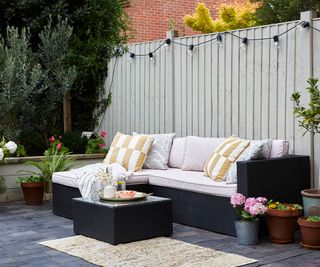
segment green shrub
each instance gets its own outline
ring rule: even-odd
[[[21,177],[17,178],[17,183],[30,183],[39,182],[43,182],[46,180],[41,176],[37,176],[31,175],[33,176]]]
[[[84,154],[85,152],[88,141],[89,140],[85,137],[81,137],[81,133],[72,131],[67,131],[69,132],[65,132],[62,137],[62,142],[67,148],[68,146],[69,151],[75,154]]]

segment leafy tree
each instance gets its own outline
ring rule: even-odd
[[[252,2],[257,2],[260,6],[257,8],[255,16],[258,25],[262,25],[282,22],[296,20],[300,19],[300,12],[309,10],[313,10],[319,13],[320,11],[320,0],[252,0]]]
[[[53,28],[50,22],[39,35],[39,39],[41,42],[37,51],[33,53],[29,40],[29,31],[23,28],[19,34],[18,29],[12,27],[7,29],[6,38],[0,38],[0,102],[1,109],[0,118],[0,135],[15,140],[22,138],[26,135],[30,135],[35,143],[45,143],[48,135],[57,128],[61,119],[62,101],[63,94],[70,89],[76,76],[76,72],[75,67],[66,66],[65,61],[68,54],[68,42],[72,33],[72,28],[68,25],[66,20],[62,20],[58,17],[58,24]],[[38,137],[33,133],[37,131]],[[30,152],[30,147],[25,145]]]
[[[210,11],[205,5],[204,3],[199,3],[193,15],[185,15],[184,20],[185,24],[190,27],[194,30],[199,31],[206,33],[217,32],[229,30],[254,26],[256,22],[254,18],[254,12],[258,5],[254,3],[247,2],[244,4],[236,4],[232,5],[228,4],[221,4],[218,9],[218,18],[214,20],[211,16]]]
[[[39,33],[52,15],[52,25],[56,24],[59,14],[64,18],[68,18],[69,25],[73,26],[73,32],[70,42],[71,53],[66,60],[68,66],[77,66],[78,73],[71,93],[72,99],[72,115],[73,129],[79,131],[93,129],[96,121],[94,117],[94,111],[108,104],[108,96],[101,102],[99,102],[99,96],[103,95],[103,88],[104,80],[107,74],[107,63],[113,52],[116,45],[126,40],[126,33],[128,29],[127,18],[123,10],[121,0],[54,0],[50,1],[42,0],[2,0],[0,3],[0,31],[5,34],[6,25],[11,25],[21,28],[26,26],[30,27],[32,50],[37,50],[40,42]]]
[[[30,101],[43,92],[45,88],[41,81],[44,73],[42,67],[36,60],[36,56],[31,50],[28,39],[28,32],[24,29],[22,30],[20,35],[16,28],[7,28],[7,39],[1,38],[0,41],[0,103],[1,108],[0,117],[0,136],[5,136],[10,139],[17,139],[21,132],[23,121],[23,115],[33,111],[33,107]]]

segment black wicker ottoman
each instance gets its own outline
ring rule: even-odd
[[[172,234],[172,206],[171,199],[152,196],[149,196],[146,200],[131,202],[107,202],[95,201],[89,198],[73,198],[73,205],[74,227],[74,233],[89,237],[115,245],[121,243],[125,243],[162,236],[168,236]]]

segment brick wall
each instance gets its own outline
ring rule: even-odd
[[[129,5],[125,9],[131,21],[131,25],[135,32],[135,37],[129,41],[132,43],[160,39],[165,39],[166,33],[169,29],[169,21],[171,17],[174,20],[175,28],[180,36],[199,34],[183,24],[183,17],[187,14],[193,14],[198,2],[203,2],[210,9],[212,17],[216,18],[217,7],[222,3],[233,3],[237,1],[230,0],[153,0],[129,0]],[[240,0],[236,2],[242,2]]]

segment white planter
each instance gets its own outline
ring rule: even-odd
[[[31,166],[25,164],[26,161],[39,161],[43,159],[43,156],[38,156],[34,157],[12,158],[7,158],[5,163],[0,163],[0,176],[3,176],[5,179],[5,183],[7,188],[5,193],[0,194],[0,202],[4,202],[17,201],[23,200],[22,190],[21,192],[20,184],[17,184],[16,181],[18,177],[28,176],[29,174],[21,172],[22,173],[17,173],[18,171],[23,170],[30,170],[34,171],[38,170]],[[102,161],[105,155],[101,154],[81,154],[77,155],[71,155],[76,158],[73,168],[76,168],[91,164],[97,163]]]

